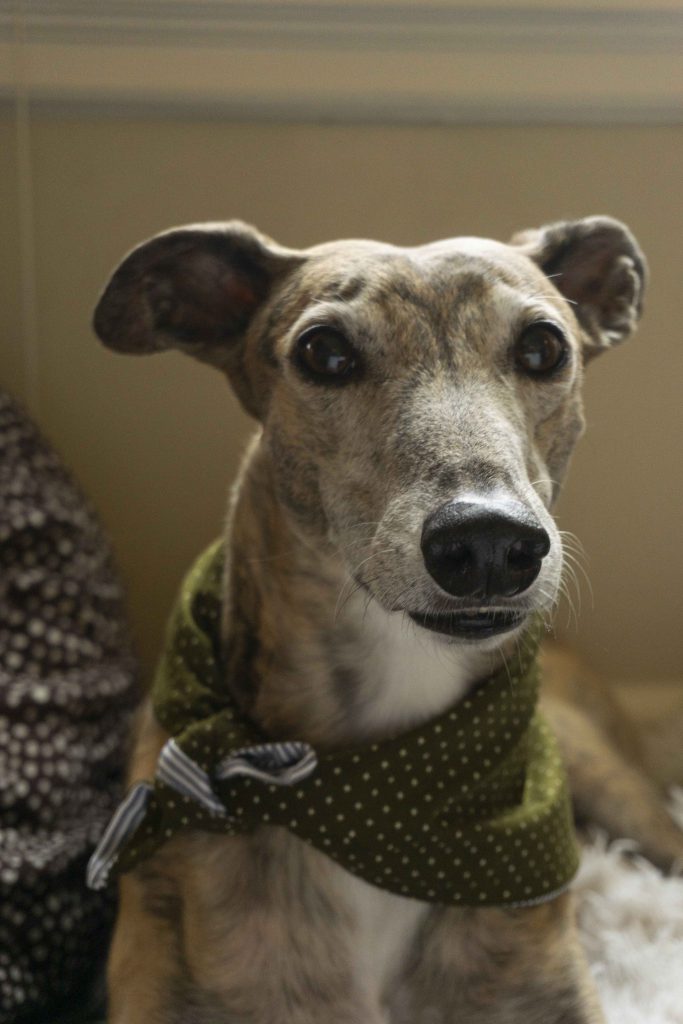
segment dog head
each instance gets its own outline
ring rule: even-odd
[[[508,244],[458,237],[410,249],[362,240],[339,241],[302,251],[286,249],[241,222],[192,226],[165,232],[135,249],[116,271],[98,303],[93,325],[108,347],[137,355],[175,347],[217,367],[227,375],[241,402],[262,424],[262,456],[267,458],[282,510],[301,539],[337,555],[348,574],[388,611],[405,611],[420,625],[452,640],[497,644],[533,611],[550,608],[557,598],[562,568],[562,541],[550,513],[583,423],[580,390],[585,363],[630,335],[639,318],[646,273],[642,253],[626,226],[606,217],[593,217],[521,233]]]

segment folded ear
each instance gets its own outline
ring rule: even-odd
[[[642,312],[642,298],[647,276],[645,259],[635,238],[624,224],[609,217],[595,216],[580,220],[559,222],[518,234],[510,241],[540,266],[556,288],[573,304],[574,312],[586,334],[585,355],[590,357],[628,338],[634,330]]]
[[[93,323],[95,332],[107,346],[119,352],[142,354],[177,348],[218,367],[229,375],[235,389],[248,411],[257,416],[260,404],[247,378],[244,363],[245,338],[252,319],[274,287],[302,258],[301,254],[285,249],[244,223],[233,221],[225,223],[192,225],[167,231],[137,246],[118,267],[97,303]]]

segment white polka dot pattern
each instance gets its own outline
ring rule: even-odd
[[[287,789],[250,778],[220,780],[217,766],[240,749],[267,740],[233,706],[221,678],[218,638],[222,549],[215,544],[199,561],[182,590],[154,690],[155,713],[183,754],[200,768],[225,813],[218,814],[156,778],[143,819],[117,861],[118,870],[127,870],[181,828],[197,828],[232,833],[251,830],[264,823],[283,826],[371,883],[397,893],[433,902],[479,906],[534,902],[557,892],[571,880],[578,863],[565,776],[553,737],[535,711],[538,685],[536,661],[537,628],[522,639],[517,657],[499,673],[481,682],[467,698],[434,720],[403,734],[355,749],[317,754],[318,763],[311,775]]]
[[[70,992],[93,963],[92,946],[105,947],[111,902],[84,889],[84,872],[86,859],[117,800],[124,738],[134,694],[132,657],[122,618],[122,596],[100,528],[58,460],[16,404],[0,392],[0,1021],[4,1022]]]

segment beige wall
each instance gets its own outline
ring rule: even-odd
[[[15,130],[11,120],[0,124],[1,309],[0,380],[23,396],[35,394],[34,413],[87,489],[111,533],[129,588],[132,617],[145,663],[150,665],[178,578],[196,550],[220,530],[225,494],[251,426],[224,385],[213,372],[175,355],[136,360],[105,352],[89,334],[89,313],[108,272],[128,247],[159,229],[182,222],[238,216],[254,222],[281,241],[295,246],[343,235],[368,235],[408,244],[459,232],[505,237],[518,228],[558,218],[606,211],[629,222],[650,258],[652,282],[644,325],[636,342],[592,366],[587,387],[589,432],[577,456],[560,511],[560,525],[577,533],[587,549],[595,604],[584,586],[579,629],[561,627],[599,668],[630,678],[680,676],[683,660],[682,427],[683,346],[680,341],[681,128],[466,127],[408,128],[254,125],[211,121],[34,119],[30,128],[36,278],[37,354],[22,351]],[[24,235],[32,227],[24,209]]]

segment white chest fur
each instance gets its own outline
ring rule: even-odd
[[[362,682],[354,715],[355,738],[369,738],[409,728],[438,714],[464,696],[475,680],[485,674],[490,664],[490,655],[445,642],[422,630],[400,614],[387,613],[374,601],[368,605],[360,595],[354,605],[351,601],[346,613],[352,616],[356,629],[355,670]],[[381,999],[399,975],[431,905],[382,891],[341,869],[337,881],[340,894],[354,919],[353,954],[356,976],[376,1008],[379,1020],[384,1020]]]
[[[352,951],[354,975],[359,987],[366,993],[369,1004],[376,1009],[379,1021],[384,1021],[383,999],[391,993],[403,970],[405,962],[418,935],[420,926],[431,908],[429,904],[388,893],[369,884],[340,868],[337,889],[353,919]]]
[[[490,655],[448,642],[423,630],[402,614],[385,612],[374,600],[368,605],[360,594],[347,612],[356,620],[358,639],[355,668],[362,681],[355,724],[363,738],[412,727],[438,714],[464,696],[474,681],[487,672]]]

